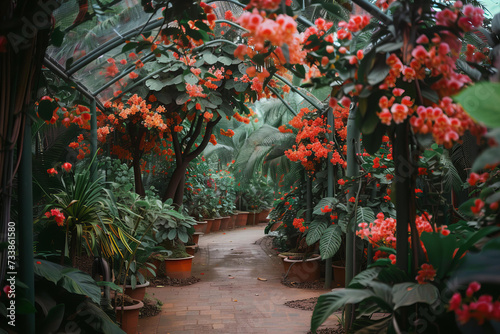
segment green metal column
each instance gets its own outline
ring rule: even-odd
[[[306,203],[307,207],[306,216],[306,220],[309,224],[312,220],[312,213],[313,209],[312,200],[312,176],[307,173],[307,171],[305,171],[306,183]]]
[[[31,304],[34,305],[34,267],[33,244],[33,222],[32,163],[31,119],[26,117],[22,150],[20,153],[22,156],[18,175],[19,205],[19,211],[18,236],[17,244],[19,253],[19,274],[18,279],[22,282],[27,285],[26,297]],[[31,313],[24,315],[19,314],[16,322],[19,333],[35,333],[35,313]]]
[[[92,160],[90,170],[91,180],[94,181],[97,179],[97,129],[96,106],[96,102],[95,98],[91,100],[91,129],[90,134],[91,148],[91,152]]]
[[[333,164],[330,162],[333,156],[332,151],[328,155],[327,169],[328,173],[328,178],[327,197],[333,197],[334,195],[335,183],[334,168]],[[325,264],[326,268],[325,269],[325,282],[324,289],[330,289],[332,284],[332,258],[327,258]],[[335,130],[333,113],[333,109],[329,108],[327,114],[327,123],[332,131],[329,135],[329,141],[333,141],[334,132]]]
[[[356,155],[359,151],[360,132],[355,123],[356,113],[356,101],[354,100],[351,104],[347,127],[347,167],[346,176],[349,178],[355,177],[359,175],[359,167]],[[349,221],[346,236],[346,271],[345,284],[348,285],[354,276],[356,267],[355,262],[355,243],[355,224]],[[345,312],[345,328],[347,332],[350,328],[354,319],[354,308],[352,304],[347,304]],[[353,183],[350,189],[348,196],[349,197],[355,196],[355,192],[357,191],[357,183]],[[349,211],[354,210],[354,204],[348,205]]]

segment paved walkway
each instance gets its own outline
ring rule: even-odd
[[[264,225],[236,229],[232,231],[211,233],[200,238],[198,251],[193,262],[193,276],[198,277],[202,280],[190,286],[178,287],[148,288],[146,293],[163,301],[162,311],[158,316],[140,319],[138,332],[144,334],[156,333],[160,334],[223,333],[247,333],[272,334],[277,333],[304,334],[308,331],[312,312],[295,309],[283,305],[285,301],[304,299],[321,295],[328,290],[311,290],[288,288],[280,283],[283,271],[282,261],[273,254],[267,254],[265,248],[255,242],[264,236]],[[337,319],[331,318],[322,327],[337,327]]]

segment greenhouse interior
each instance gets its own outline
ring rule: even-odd
[[[147,334],[232,333],[278,334],[405,333],[500,333],[500,4],[499,0],[219,0],[215,1],[135,0],[3,0],[0,25],[0,334],[61,333]]]

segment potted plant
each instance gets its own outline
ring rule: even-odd
[[[162,261],[164,259],[166,275],[172,278],[183,279],[191,277],[192,259],[195,257],[186,253],[185,244],[189,241],[189,237],[194,234],[194,225],[196,224],[196,220],[192,217],[179,213],[175,216],[168,220],[158,220],[155,224],[158,230],[156,238],[164,248],[170,252],[170,254],[166,256],[162,256]]]
[[[119,323],[122,330],[129,334],[133,334],[137,333],[137,328],[139,317],[139,313],[144,304],[141,300],[134,299],[124,294],[119,294],[115,299],[115,308],[116,318]]]
[[[156,228],[155,223],[162,220],[168,220],[179,215],[169,203],[162,203],[150,190],[144,198],[132,191],[132,183],[122,184],[112,183],[112,189],[117,200],[118,218],[128,238],[132,242],[133,248],[124,243],[118,243],[123,255],[122,259],[117,258],[114,262],[115,266],[115,283],[123,286],[126,294],[134,299],[142,300],[146,292],[146,287],[150,285],[145,276],[156,276],[157,266],[149,261],[154,253],[168,253],[168,251],[161,247],[155,237],[158,232]]]
[[[117,254],[121,255],[117,245],[117,240],[127,244],[127,232],[112,218],[116,213],[116,205],[99,177],[96,181],[91,181],[89,168],[73,173],[70,164],[66,163],[70,167],[65,168],[60,178],[60,189],[53,189],[53,194],[47,194],[52,201],[43,209],[44,215],[35,222],[35,230],[40,241],[40,250],[55,244],[60,249],[49,249],[53,251],[60,251],[61,257],[60,263],[63,264],[65,257],[69,258],[73,266],[76,267],[76,260],[84,247],[88,254],[103,254],[103,257],[109,258]],[[113,235],[112,239],[108,235]],[[60,240],[64,240],[61,244]]]

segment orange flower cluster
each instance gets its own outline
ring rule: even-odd
[[[221,135],[225,136],[230,137],[230,138],[234,136],[234,131],[231,129],[229,129],[226,131],[221,128],[220,131]]]
[[[293,118],[289,123],[294,128],[299,129],[296,138],[297,145],[294,145],[292,149],[285,151],[285,155],[292,161],[299,161],[304,166],[306,170],[314,170],[316,164],[320,163],[326,159],[334,144],[328,141],[327,134],[331,132],[326,124],[326,120],[323,116],[319,116],[316,110],[312,111],[307,108],[302,108],[298,115]],[[281,131],[286,131],[283,127]]]
[[[232,116],[239,122],[243,122],[242,123],[248,124],[250,123],[250,119],[246,117],[242,116],[237,112],[234,112],[236,113]]]

